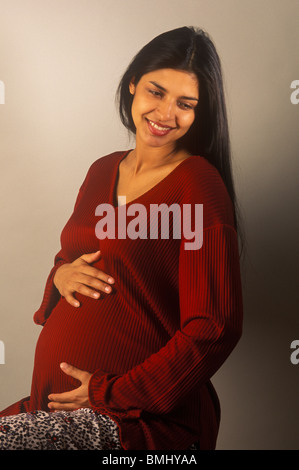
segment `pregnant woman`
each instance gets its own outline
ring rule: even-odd
[[[61,234],[61,247],[47,281],[42,303],[33,320],[43,327],[37,343],[30,396],[12,405],[0,414],[0,449],[124,449],[128,450],[189,449],[195,444],[200,449],[215,449],[220,417],[219,401],[210,380],[237,344],[242,332],[242,296],[239,261],[237,209],[230,160],[229,137],[220,62],[213,43],[204,31],[185,27],[161,34],[144,47],[134,58],[122,78],[118,90],[120,116],[123,123],[136,137],[134,148],[104,156],[92,164],[80,189],[73,212]],[[160,211],[155,219],[152,211]]]

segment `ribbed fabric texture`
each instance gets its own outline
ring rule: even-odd
[[[192,156],[180,163],[170,174],[151,189],[125,206],[117,207],[115,195],[119,164],[127,152],[117,152],[101,158],[92,165],[80,189],[74,211],[61,235],[61,248],[47,282],[41,307],[34,315],[35,323],[43,325],[36,349],[31,395],[4,411],[2,415],[37,409],[47,410],[48,394],[70,390],[80,384],[60,371],[59,362],[66,362],[92,373],[89,389],[90,400],[95,410],[110,416],[118,423],[123,448],[130,450],[186,449],[194,442],[200,441],[201,449],[215,449],[219,423],[219,402],[210,380],[229,355],[240,338],[242,330],[242,296],[237,237],[231,203],[224,185],[216,169],[202,157]],[[103,257],[94,265],[116,279],[112,294],[102,294],[98,301],[77,294],[81,304],[79,308],[72,307],[60,296],[53,283],[53,277],[58,266],[66,262],[71,262],[83,254],[99,250]],[[185,250],[185,242],[189,242],[182,233],[181,239],[166,239],[161,239],[160,226],[158,239],[149,239],[151,204],[163,204],[169,208],[172,203],[180,204],[182,216],[184,204],[203,204],[203,244],[199,250]],[[144,238],[118,238],[119,229],[118,222],[119,211],[137,208],[137,203],[146,208],[146,213],[138,222]],[[115,207],[116,238],[100,240],[96,237],[95,227],[100,218],[95,215],[96,206],[107,202]],[[127,228],[136,216],[127,216]],[[170,217],[171,225],[177,220]]]

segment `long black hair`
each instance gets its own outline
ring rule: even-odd
[[[125,127],[133,133],[137,133],[131,114],[131,109],[133,98],[129,90],[129,85],[133,77],[135,86],[144,74],[160,69],[168,68],[186,71],[196,75],[199,83],[199,105],[195,108],[196,113],[194,122],[189,130],[177,143],[193,155],[199,155],[204,157],[217,168],[225,184],[234,207],[236,228],[239,230],[238,211],[231,165],[231,148],[222,74],[221,62],[215,47],[209,35],[201,29],[190,27],[181,27],[158,35],[140,50],[129,65],[120,82],[117,92],[120,118]]]

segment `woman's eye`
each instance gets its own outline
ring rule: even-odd
[[[161,97],[162,95],[160,91],[152,90],[150,88],[149,92],[153,95],[157,97]]]
[[[193,108],[193,106],[189,104],[181,102],[178,102],[178,106],[182,108],[183,109],[188,110],[192,110]]]

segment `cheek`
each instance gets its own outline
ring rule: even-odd
[[[193,113],[191,113],[187,115],[183,115],[181,118],[180,127],[186,131],[188,131],[190,127],[191,127],[194,122],[195,118],[195,114]]]
[[[132,103],[131,114],[135,124],[141,120],[142,120],[143,115],[144,115],[149,112],[150,108],[149,102],[148,104],[146,100],[140,100],[136,95]]]

